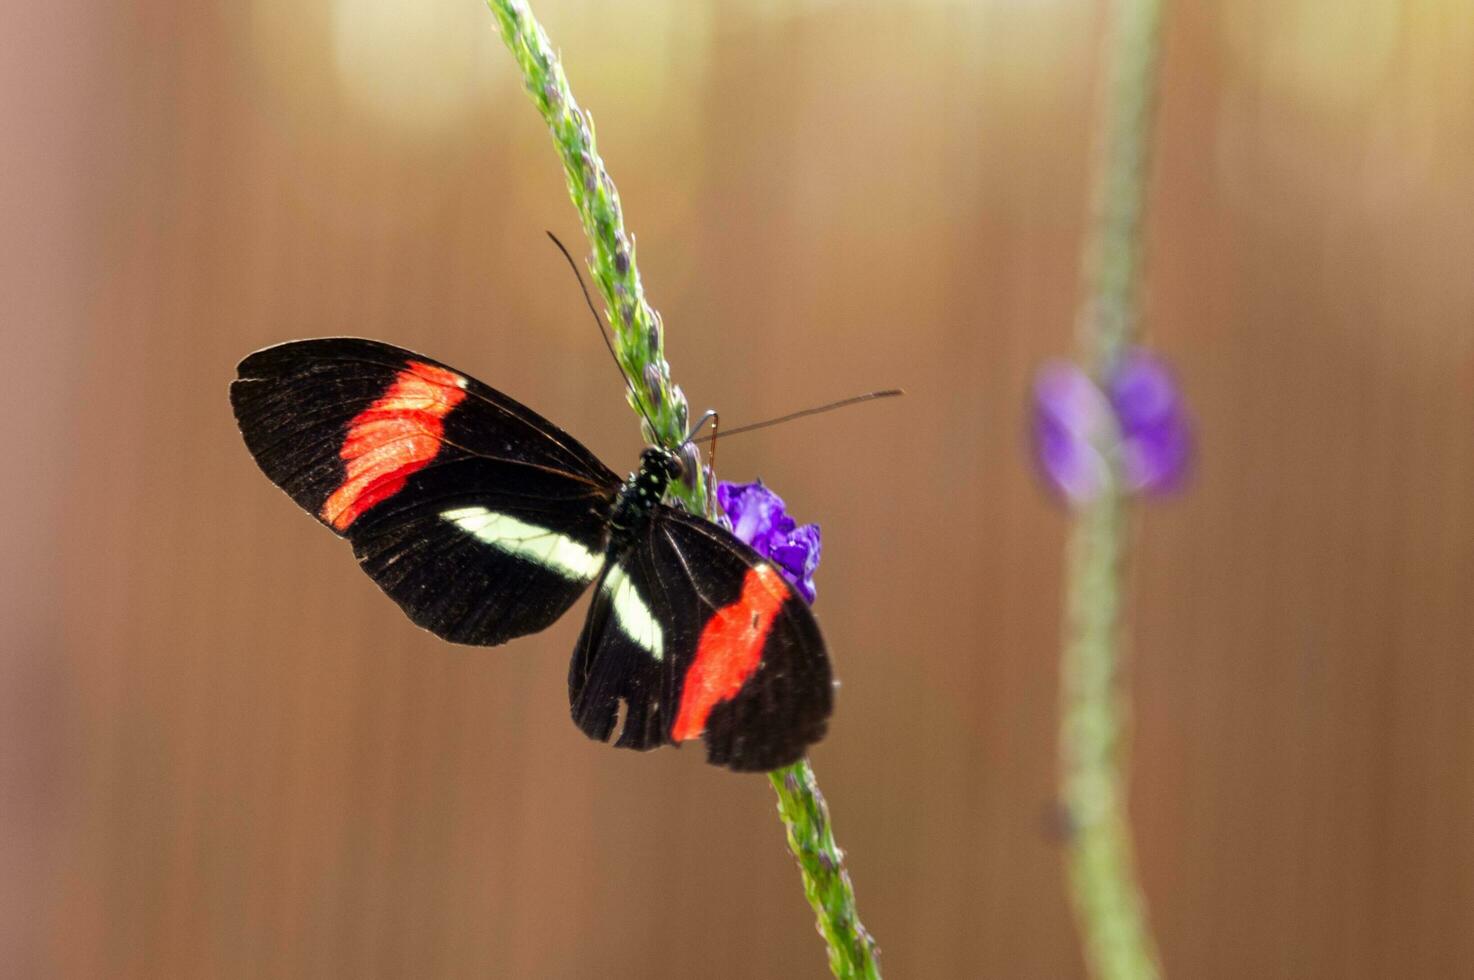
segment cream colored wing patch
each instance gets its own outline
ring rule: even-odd
[[[648,605],[630,580],[621,566],[614,564],[605,576],[601,588],[609,597],[616,618],[622,631],[632,640],[647,651],[657,661],[663,660],[663,632]]]
[[[509,515],[491,511],[483,507],[467,507],[442,512],[440,516],[486,544],[513,556],[535,563],[567,579],[584,582],[591,581],[597,574],[603,563],[602,555],[590,551],[577,541],[549,529],[525,522]]]

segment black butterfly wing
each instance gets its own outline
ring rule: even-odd
[[[468,461],[457,466],[425,471],[409,478],[405,490],[358,519],[347,532],[362,567],[414,622],[450,642],[492,646],[548,627],[569,608],[602,567],[607,500],[543,474],[531,478],[494,461]],[[507,487],[515,475],[518,490],[481,488]]]
[[[662,504],[654,513],[640,540],[609,563],[601,578],[570,668],[570,699],[574,721],[593,739],[608,740],[620,726],[616,746],[641,749],[703,737],[710,762],[741,771],[768,771],[793,762],[824,735],[832,708],[833,684],[825,647],[812,612],[771,563],[719,527]]]
[[[241,362],[230,396],[244,440],[264,473],[318,520],[351,541],[364,570],[421,626],[454,642],[490,645],[545,628],[566,610],[600,570],[607,534],[605,517],[620,479],[564,431],[511,398],[430,358],[387,344],[349,337],[292,342],[258,351]]]

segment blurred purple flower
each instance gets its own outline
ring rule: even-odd
[[[1121,453],[1122,475],[1129,489],[1150,494],[1168,493],[1179,488],[1186,474],[1191,450],[1191,434],[1181,394],[1170,371],[1163,360],[1134,348],[1118,364],[1108,380],[1108,396],[1118,419],[1122,438]]]
[[[1044,366],[1035,382],[1033,430],[1036,459],[1046,481],[1072,504],[1083,504],[1100,495],[1109,481],[1109,464],[1100,449],[1111,427],[1110,405],[1095,384],[1078,368],[1066,362],[1055,362]]]
[[[821,536],[818,524],[797,525],[793,518],[787,515],[783,500],[759,481],[751,483],[718,482],[717,491],[718,504],[733,534],[776,565],[782,574],[810,604],[817,594],[813,578],[821,557]]]
[[[1116,460],[1117,472],[1127,492],[1168,493],[1181,486],[1191,454],[1191,434],[1179,389],[1163,361],[1136,348],[1123,357],[1107,379],[1104,392],[1075,365],[1058,361],[1042,369],[1034,386],[1033,434],[1037,461],[1045,480],[1075,506],[1098,498],[1112,479],[1112,459]]]

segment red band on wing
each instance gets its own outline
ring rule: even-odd
[[[346,479],[324,502],[319,516],[339,531],[345,531],[360,515],[401,490],[409,476],[428,465],[439,452],[444,436],[444,417],[465,398],[464,379],[443,368],[411,360],[398,374],[383,396],[352,419],[340,455],[346,464]]]
[[[790,593],[772,566],[760,565],[750,569],[744,579],[742,594],[735,602],[716,611],[703,629],[693,662],[687,672],[679,711],[672,730],[672,739],[679,742],[699,737],[705,729],[710,711],[719,703],[734,698],[757,668],[774,619]]]

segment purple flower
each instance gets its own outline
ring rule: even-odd
[[[1035,383],[1033,431],[1036,457],[1045,480],[1073,504],[1085,503],[1100,495],[1110,481],[1109,464],[1101,449],[1112,426],[1110,405],[1098,388],[1080,369],[1066,362],[1053,362],[1042,369]]]
[[[1116,477],[1128,492],[1167,493],[1180,487],[1191,455],[1191,433],[1179,391],[1164,362],[1140,350],[1131,350],[1107,377],[1104,392],[1079,367],[1061,361],[1045,366],[1034,386],[1033,434],[1037,460],[1045,480],[1074,505],[1095,500]]]
[[[1123,478],[1130,489],[1152,494],[1167,493],[1179,488],[1186,473],[1191,452],[1191,434],[1178,386],[1164,362],[1140,350],[1131,350],[1120,362],[1109,378],[1107,388],[1121,431],[1121,465]]]
[[[811,604],[816,594],[813,577],[821,557],[821,536],[818,524],[797,525],[793,518],[787,515],[783,500],[759,481],[751,483],[717,482],[717,501],[728,525],[735,536],[772,561],[794,588]]]

